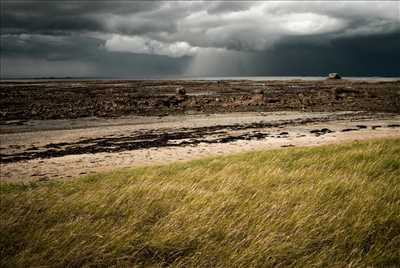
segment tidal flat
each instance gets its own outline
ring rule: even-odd
[[[315,145],[376,138],[400,137],[400,81],[323,80],[313,81],[300,80],[278,81],[225,80],[219,81],[195,80],[144,81],[120,80],[68,81],[5,81],[1,82],[0,99],[0,161],[2,169],[0,176],[2,181],[30,181],[60,179],[69,180],[80,176],[116,168],[170,163],[253,150]]]

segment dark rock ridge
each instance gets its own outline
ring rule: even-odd
[[[0,82],[0,122],[13,120],[75,118],[92,116],[105,117],[113,117],[125,115],[154,115],[161,116],[170,114],[191,113],[219,113],[223,112],[276,111],[290,110],[327,112],[332,111],[359,111],[400,112],[400,81],[390,82],[372,82],[337,80],[313,81],[294,80],[290,81],[251,81],[247,80],[211,81],[177,81],[79,81],[17,82]]]

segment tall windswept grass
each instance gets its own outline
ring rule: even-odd
[[[400,139],[323,146],[312,148],[299,148],[254,152],[169,165],[128,169],[86,177],[69,182],[32,183],[27,185],[1,184],[0,245],[1,267],[111,267],[285,267],[400,267]]]

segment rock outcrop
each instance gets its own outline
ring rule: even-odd
[[[210,81],[187,81],[178,80],[174,81],[72,81],[50,82],[0,82],[0,121],[27,119],[65,119],[90,116],[109,117],[128,115],[147,115],[160,116],[172,114],[187,113],[253,112],[286,111],[290,110],[327,112],[332,111],[367,111],[400,113],[400,81],[388,82],[373,82],[338,80],[308,81],[266,81],[260,82],[243,80],[218,82]]]

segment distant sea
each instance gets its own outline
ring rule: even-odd
[[[19,81],[24,81],[26,82],[31,81],[35,82],[54,81],[62,81],[87,80],[91,81],[96,80],[151,80],[207,80],[211,81],[224,80],[239,80],[262,81],[274,81],[281,80],[285,81],[292,80],[300,80],[313,81],[324,80],[328,77],[318,76],[218,76],[214,77],[206,76],[192,77],[194,76],[181,77],[183,76],[175,77],[168,76],[166,77],[154,77],[156,76],[147,77],[121,77],[120,78],[114,77],[47,77],[40,77],[36,78],[30,77],[25,78],[17,77],[1,78],[0,80],[4,82]],[[369,81],[373,82],[386,81],[400,81],[400,77],[342,77],[342,79],[357,81]]]

